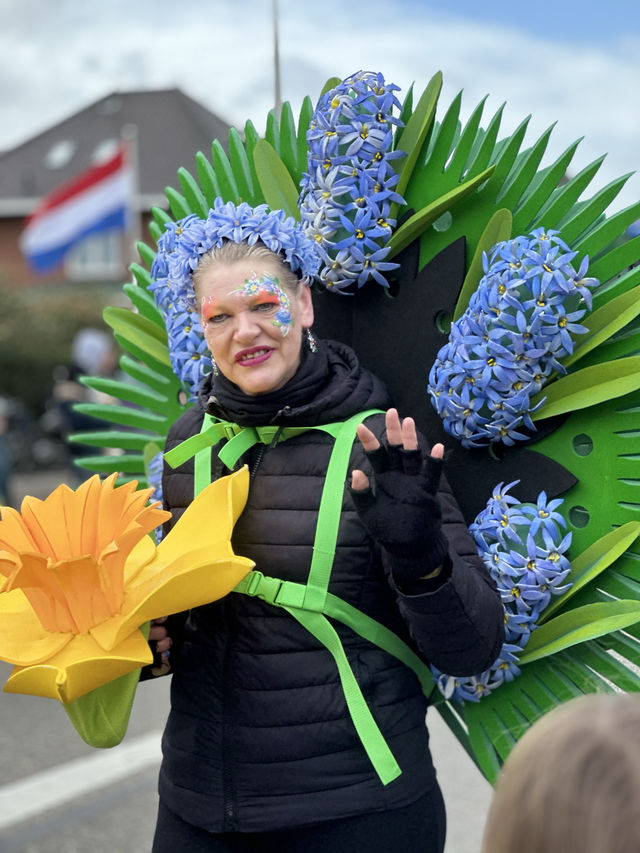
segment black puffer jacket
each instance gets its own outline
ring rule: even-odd
[[[347,710],[336,666],[329,652],[284,610],[236,592],[224,599],[189,613],[173,677],[171,712],[164,736],[160,794],[168,807],[189,822],[212,831],[268,831],[397,807],[411,803],[437,785],[429,751],[425,717],[427,702],[412,671],[347,628],[335,623],[350,663],[375,718],[403,773],[386,787],[381,784],[359,740]],[[450,545],[451,574],[443,581],[425,581],[425,594],[402,595],[385,573],[377,546],[368,538],[345,490],[330,591],[377,620],[420,650],[424,658],[450,674],[472,674],[484,670],[497,656],[502,640],[502,609],[497,592],[480,562],[451,493],[441,491],[444,526]],[[253,560],[263,574],[304,583],[308,575],[319,503],[333,441],[325,432],[311,430],[274,446],[250,451],[251,482],[248,503],[233,532],[234,551]],[[217,416],[243,424],[311,425],[339,421],[361,410],[388,407],[386,393],[376,378],[361,369],[351,349],[331,342],[321,349],[317,363],[326,364],[326,378],[310,381],[307,403],[299,404],[300,384],[292,380],[294,405],[286,404],[289,385],[275,396],[282,405],[265,418],[270,397],[248,398],[243,412],[235,401],[210,400],[211,386],[204,387],[200,402],[174,424],[166,447],[170,449],[201,429],[205,405]],[[174,471],[166,470],[163,485],[166,505],[177,518],[193,497],[193,460]],[[369,468],[358,441],[353,446],[350,468]],[[376,414],[366,422],[380,436],[384,429],[384,417]],[[215,459],[213,477],[223,473]]]

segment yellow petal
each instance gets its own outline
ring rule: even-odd
[[[216,600],[230,592],[255,565],[252,561],[234,555],[230,542],[233,527],[245,505],[248,493],[249,475],[246,467],[240,471],[212,483],[195,499],[169,534],[157,548],[155,558],[142,569],[133,582],[127,586],[121,613],[92,628],[91,633],[107,651],[111,649],[140,624],[155,617],[178,612]]]
[[[22,512],[25,522],[40,545],[40,550],[50,556],[53,561],[64,560],[83,555],[78,549],[74,550],[72,543],[74,528],[78,525],[78,521],[69,519],[65,510],[68,499],[75,493],[67,486],[63,484],[56,489],[43,501],[26,498],[22,505]]]
[[[21,551],[37,551],[36,545],[20,515],[15,509],[7,506],[2,506],[2,518],[0,521],[0,550],[7,550],[12,553],[17,553]]]
[[[156,545],[151,536],[145,535],[134,547],[127,558],[124,570],[124,580],[125,586],[134,580],[140,571],[153,560],[156,553]]]
[[[12,664],[26,666],[43,662],[60,651],[71,641],[72,635],[67,633],[45,631],[22,591],[18,590],[0,594],[0,659]]]
[[[94,520],[97,516],[97,508],[101,491],[101,485],[99,475],[94,475],[83,482],[72,494],[67,496],[68,500],[62,503],[64,523],[68,533],[69,551],[71,555],[96,554],[96,525]]]
[[[147,642],[140,631],[135,631],[107,656],[90,635],[78,635],[60,652],[42,664],[26,667],[15,667],[4,688],[6,692],[23,693],[54,698],[66,703],[71,702],[88,692],[152,661],[152,656]]]
[[[245,506],[248,494],[249,482],[249,469],[245,466],[239,471],[221,478],[207,486],[189,506],[174,527],[158,546],[158,559],[166,563],[171,563],[194,545],[203,546],[207,543],[213,543],[230,540],[234,525]]]
[[[44,501],[32,496],[26,496],[21,503],[21,515],[24,523],[28,529],[31,536],[36,544],[35,550],[52,558],[57,559],[54,544],[58,538],[54,530],[62,528],[59,514],[57,521],[54,526],[43,524],[43,520],[49,518],[52,507],[59,503],[55,499],[60,497],[63,491],[69,488],[63,484],[59,487]]]
[[[105,650],[110,650],[136,627],[156,617],[176,613],[214,601],[229,593],[254,566],[253,561],[233,554],[230,543],[219,543],[216,549],[210,546],[184,553],[169,566],[160,562],[159,557],[143,570],[147,577],[146,582],[133,585],[127,589],[122,614],[113,617],[91,629],[91,633]]]
[[[21,589],[16,589],[11,591],[0,594],[0,625],[1,627],[3,615],[7,613],[19,613],[29,607],[28,600]]]

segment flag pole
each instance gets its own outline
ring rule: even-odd
[[[139,180],[139,159],[138,126],[133,123],[127,123],[121,127],[121,139],[125,152],[125,156],[130,167],[130,197],[127,227],[125,234],[126,253],[125,263],[127,267],[138,260],[137,243],[142,240],[142,210]]]
[[[273,0],[273,18],[274,42],[274,111],[277,118],[280,118],[281,106],[281,92],[280,69],[279,49],[278,28],[278,0]]]

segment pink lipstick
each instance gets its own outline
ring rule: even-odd
[[[234,357],[237,364],[249,367],[259,365],[266,361],[271,356],[272,348],[261,346],[256,346],[238,352]]]

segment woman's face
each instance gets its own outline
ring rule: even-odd
[[[230,264],[214,263],[197,278],[196,291],[205,338],[210,351],[221,373],[248,395],[262,394],[280,389],[293,377],[300,363],[303,329],[310,327],[313,321],[313,310],[309,288],[301,285],[296,294],[286,290],[278,279],[280,266],[276,260],[253,257]]]

